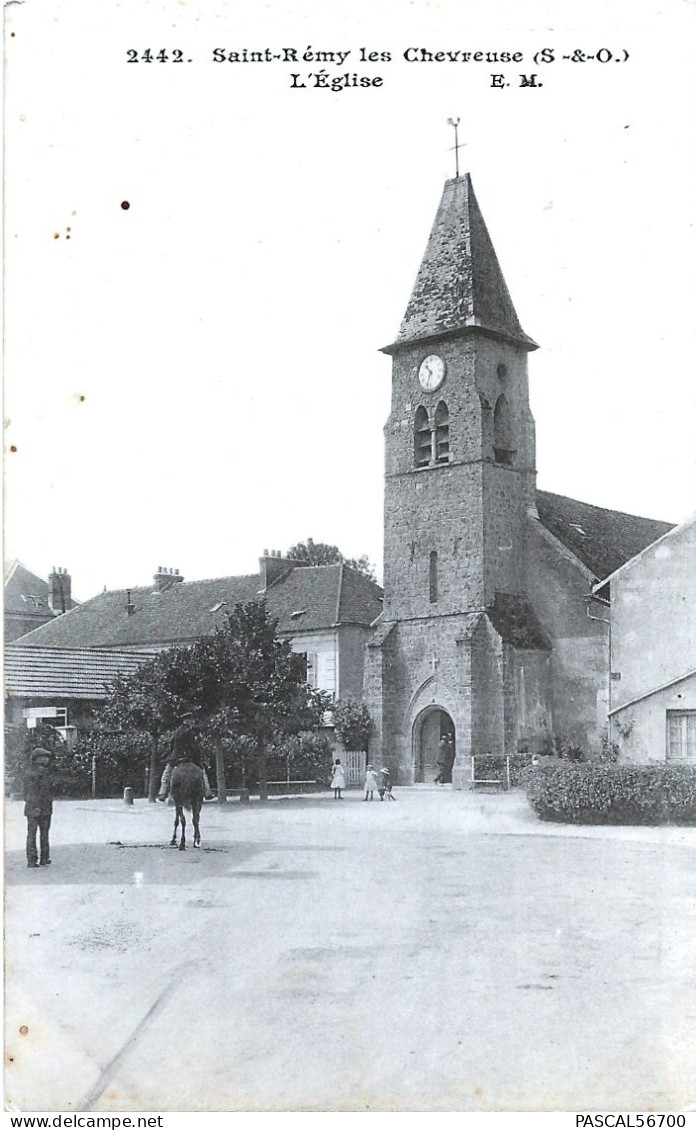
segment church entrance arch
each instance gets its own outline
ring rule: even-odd
[[[449,713],[440,707],[432,706],[422,711],[415,720],[413,731],[414,763],[414,783],[452,783],[452,769],[456,752],[454,723]]]

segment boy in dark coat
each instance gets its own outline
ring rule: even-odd
[[[50,769],[51,755],[49,751],[38,746],[31,754],[31,764],[24,777],[25,816],[27,820],[27,840],[26,844],[27,866],[33,868],[50,864],[49,831],[51,821],[53,797]],[[37,831],[39,835],[40,855],[37,851]]]

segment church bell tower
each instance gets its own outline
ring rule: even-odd
[[[393,357],[391,413],[385,429],[385,619],[430,618],[487,609],[494,603],[496,594],[523,592],[525,515],[535,500],[535,438],[528,396],[527,353],[538,347],[522,330],[467,174],[447,182],[397,339],[383,350]]]
[[[369,755],[390,763],[400,783],[452,780],[455,787],[466,787],[473,750],[501,753],[513,749],[520,733],[515,714],[514,648],[545,648],[525,593],[529,515],[535,513],[535,436],[528,395],[527,354],[538,347],[522,330],[467,173],[447,181],[399,333],[384,351],[392,357],[392,407],[385,429],[385,509],[384,608],[367,649],[365,693],[375,724]]]

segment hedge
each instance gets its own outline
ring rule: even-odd
[[[509,756],[486,753],[475,755],[475,769],[477,777],[505,780],[506,760],[509,764],[510,784],[513,788],[524,784],[527,772],[532,768],[532,753],[514,753]]]
[[[542,820],[590,824],[696,824],[696,767],[668,764],[630,765],[557,764],[541,765],[527,776],[526,786],[528,801]]]

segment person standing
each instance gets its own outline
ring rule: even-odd
[[[24,814],[27,820],[27,836],[26,845],[27,867],[34,868],[51,864],[49,840],[49,830],[51,822],[53,797],[51,775],[50,771],[51,755],[49,751],[41,746],[32,751],[30,766],[24,777],[24,795],[25,803]],[[37,853],[37,832],[39,837],[39,850]]]
[[[395,797],[393,797],[391,776],[388,767],[383,767],[380,772],[379,785],[379,792],[380,800],[384,801],[386,795],[387,799],[394,801]]]
[[[344,769],[339,758],[334,763],[332,774],[331,783],[330,787],[334,790],[334,799],[342,799],[341,793],[345,785],[345,776]]]
[[[374,791],[378,790],[379,787],[376,774],[372,766],[367,764],[365,780],[365,801],[374,799]]]

